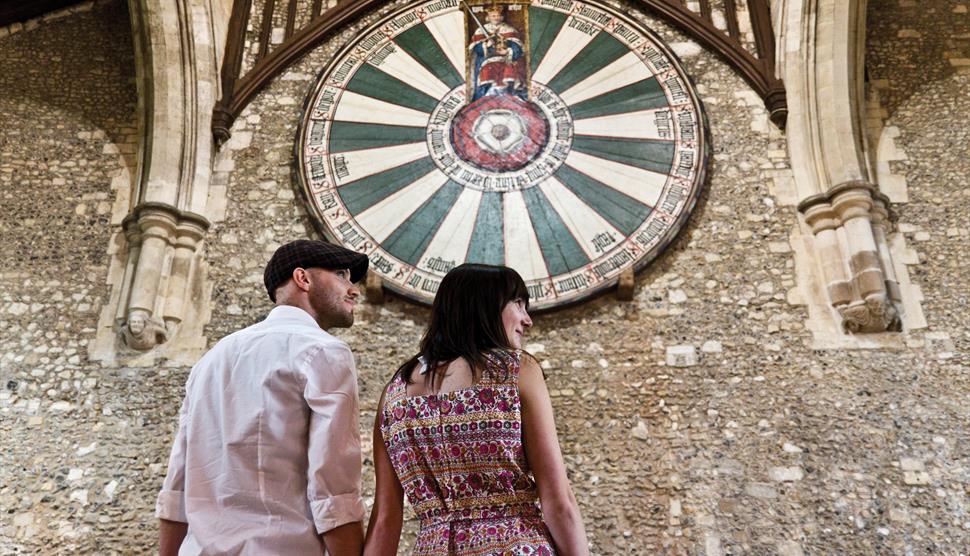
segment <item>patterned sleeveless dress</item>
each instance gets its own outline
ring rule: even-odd
[[[521,352],[496,352],[486,354],[489,364],[478,383],[470,387],[443,394],[407,397],[405,381],[397,375],[387,387],[382,415],[381,430],[388,454],[409,501],[420,519],[420,531],[413,551],[413,555],[532,555],[549,556],[556,554],[537,503],[537,489],[526,460],[523,445],[518,381]]]

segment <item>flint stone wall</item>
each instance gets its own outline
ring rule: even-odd
[[[970,436],[967,429],[970,278],[961,269],[968,254],[967,144],[967,76],[953,60],[966,55],[967,18],[954,2],[870,2],[870,68],[889,101],[884,121],[898,129],[897,142],[909,156],[892,169],[909,180],[910,202],[899,206],[899,229],[915,247],[914,278],[923,288],[929,330],[900,335],[896,349],[844,352],[811,350],[800,291],[789,237],[797,222],[794,208],[778,202],[771,178],[787,170],[786,138],[769,123],[760,100],[727,66],[668,26],[641,14],[680,53],[706,104],[714,146],[709,184],[686,230],[663,256],[638,277],[635,300],[621,303],[608,294],[583,305],[536,318],[526,346],[544,362],[567,466],[596,554],[797,554],[956,553],[969,544]],[[7,552],[149,552],[154,538],[153,505],[165,468],[188,367],[106,368],[86,361],[84,341],[92,336],[97,311],[82,312],[75,303],[103,304],[109,229],[75,216],[80,180],[52,183],[61,170],[32,160],[41,149],[66,162],[79,160],[72,137],[93,129],[124,130],[134,127],[131,53],[120,2],[51,26],[0,39],[0,62],[26,71],[70,44],[98,44],[107,25],[117,71],[90,83],[86,92],[38,82],[45,104],[99,103],[99,116],[117,113],[118,122],[55,119],[42,109],[21,110],[14,82],[1,82],[0,106],[23,136],[4,128],[2,222],[5,246],[0,315],[4,388],[0,401],[4,447],[0,479],[0,543]],[[262,268],[276,246],[298,237],[318,237],[293,178],[293,142],[303,100],[321,66],[357,29],[350,29],[297,63],[265,90],[237,121],[227,148],[228,212],[208,237],[207,255],[214,287],[209,342],[261,319],[271,307],[262,290]],[[369,447],[376,400],[395,367],[413,352],[428,310],[391,296],[385,305],[362,305],[355,328],[339,332],[357,353],[361,384],[362,436]],[[98,158],[103,146],[93,145],[87,167],[118,168],[118,156]],[[372,496],[373,468],[368,447],[365,454],[365,496]],[[112,202],[105,176],[85,182]],[[946,63],[921,63],[926,51],[951,53]],[[23,159],[37,179],[23,179],[15,159]],[[52,271],[61,277],[56,288],[43,278]],[[917,31],[920,39],[900,38],[903,28]],[[91,65],[80,59],[64,72]],[[75,134],[52,132],[69,124]]]

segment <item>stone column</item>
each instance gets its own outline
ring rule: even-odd
[[[173,336],[185,315],[185,306],[189,301],[191,287],[192,267],[201,241],[208,226],[208,222],[193,215],[186,215],[177,227],[174,245],[174,252],[165,300],[165,307],[163,318],[167,331]]]
[[[210,222],[200,214],[210,214],[209,203],[219,206],[225,199],[212,197],[214,146],[211,136],[211,116],[219,85],[218,74],[231,4],[229,0],[202,0],[192,3],[163,0],[128,0],[134,41],[140,139],[137,161],[138,166],[131,193],[132,209],[121,225],[126,240],[116,258],[124,270],[109,278],[117,305],[105,311],[99,324],[98,359],[113,360],[119,355],[136,364],[152,364],[154,358],[191,358],[205,341],[199,336],[208,316],[208,285],[204,283],[205,265],[199,252]],[[144,356],[130,352],[148,352],[165,343],[166,349]],[[188,337],[172,341],[179,330]]]
[[[820,263],[828,294],[832,305],[837,308],[846,306],[852,301],[852,287],[847,275],[843,264],[837,231],[839,227],[839,221],[830,204],[826,202],[817,202],[805,207],[804,212],[806,221],[813,233]]]
[[[850,182],[834,187],[829,194],[833,201],[833,206],[843,225],[847,242],[847,258],[855,286],[860,296],[865,299],[872,295],[885,295],[884,279],[873,232],[871,213],[874,206],[872,194],[876,187],[864,182]]]
[[[125,261],[124,271],[120,283],[121,292],[118,305],[115,312],[115,325],[120,328],[128,319],[127,309],[130,303],[133,280],[136,269],[136,265],[140,255],[142,236],[137,220],[133,215],[129,214],[122,222],[122,227],[127,245],[128,256]]]
[[[162,266],[168,246],[174,233],[177,223],[176,216],[159,206],[143,206],[130,216],[135,217],[141,233],[142,241],[133,282],[128,311],[143,311],[150,314],[154,311],[162,272]]]
[[[891,302],[898,307],[902,308],[902,296],[900,284],[894,268],[888,237],[893,228],[890,220],[889,203],[888,197],[878,193],[873,200],[872,220],[874,236],[879,254],[880,262],[885,275],[885,285],[887,293]]]

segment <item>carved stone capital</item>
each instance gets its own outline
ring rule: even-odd
[[[130,276],[131,284],[126,291],[130,292],[120,313],[124,317],[119,324],[120,339],[128,348],[138,351],[147,351],[170,340],[175,334],[184,316],[185,299],[193,278],[193,258],[210,224],[204,217],[163,203],[142,203],[136,207],[122,223],[130,242],[129,263],[133,271]]]
[[[811,204],[804,207],[800,206],[799,209],[803,212],[806,222],[810,227],[812,231],[816,235],[827,230],[835,230],[840,226],[840,222],[833,208],[826,198],[820,198]]]
[[[891,215],[886,197],[880,193],[875,185],[862,180],[853,180],[838,185],[823,193],[805,199],[798,207],[814,235],[822,270],[828,285],[829,302],[841,318],[845,330],[852,333],[884,332],[897,325],[899,318],[893,302],[899,300],[894,288],[896,284],[886,244],[886,232]]]
[[[873,205],[873,195],[876,190],[876,186],[865,181],[850,181],[838,185],[832,188],[826,193],[841,221],[845,222],[854,218],[870,218]]]
[[[191,213],[183,213],[176,229],[175,240],[176,247],[187,247],[194,250],[199,241],[203,238],[210,225],[208,221],[202,217]]]
[[[142,240],[141,229],[138,224],[137,218],[130,214],[122,221],[122,228],[124,232],[126,240],[130,246],[139,246]]]
[[[879,227],[883,233],[887,234],[891,232],[893,227],[893,220],[894,216],[890,210],[890,202],[887,196],[879,193],[873,198],[873,205],[871,213],[871,219],[874,225]]]

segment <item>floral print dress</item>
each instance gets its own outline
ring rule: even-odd
[[[518,387],[521,352],[496,352],[487,353],[489,363],[477,385],[447,393],[407,397],[405,381],[398,375],[388,384],[381,416],[381,430],[388,454],[409,501],[421,521],[413,555],[459,554],[465,556],[490,555],[551,555],[555,553],[538,505],[536,484],[530,473],[522,441],[521,408]]]

